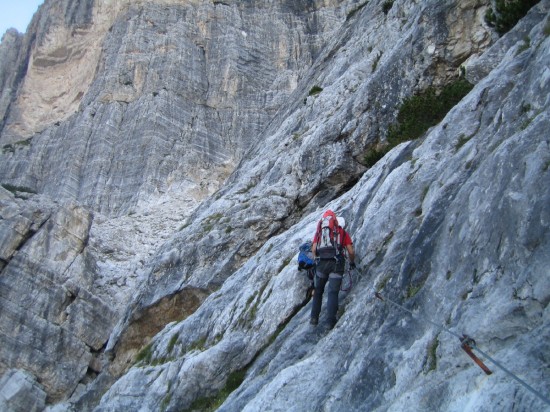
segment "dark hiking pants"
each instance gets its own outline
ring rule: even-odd
[[[340,269],[334,261],[321,261],[318,266],[315,281],[315,291],[312,304],[311,313],[311,319],[318,319],[321,311],[322,299],[326,284],[328,283],[327,310],[327,316],[329,325],[333,326],[336,322],[336,318],[338,307],[338,296],[342,281],[343,273],[336,273],[335,271]]]

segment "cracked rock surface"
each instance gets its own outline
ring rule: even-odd
[[[89,1],[45,2],[26,34],[5,36],[0,53],[12,60],[22,76],[8,76],[0,64],[2,124],[0,166],[0,406],[14,410],[176,411],[183,410],[259,411],[544,410],[549,406],[485,359],[493,374],[487,377],[462,350],[456,336],[471,335],[477,345],[543,394],[549,393],[550,211],[550,73],[549,0],[540,1],[511,31],[498,39],[484,21],[488,0],[452,1],[366,1],[185,2],[149,0],[99,4]],[[331,330],[322,315],[317,328],[309,324],[310,303],[304,297],[310,281],[295,268],[298,246],[312,236],[321,213],[329,207],[345,218],[357,252],[358,270],[352,273],[353,289],[340,293],[339,321]],[[384,149],[403,100],[431,86],[440,87],[456,80],[461,73],[474,85],[471,91],[419,139],[397,144],[370,168],[364,158],[370,151]],[[42,107],[33,118],[24,98],[41,76],[68,75],[66,94],[36,94]],[[72,76],[83,62],[91,67]]]

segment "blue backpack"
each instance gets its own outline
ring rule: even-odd
[[[315,263],[311,249],[312,245],[312,241],[308,241],[299,247],[298,262],[298,270],[307,270],[311,269],[315,267]]]

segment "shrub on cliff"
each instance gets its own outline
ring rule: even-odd
[[[371,167],[379,160],[390,150],[397,145],[405,141],[417,139],[425,133],[428,129],[441,121],[452,107],[454,107],[473,87],[467,80],[460,78],[439,90],[433,87],[427,89],[404,100],[400,107],[396,123],[389,126],[387,138],[387,144],[381,147],[377,146],[367,151],[364,157],[364,162],[367,167]]]
[[[531,8],[540,2],[540,0],[496,0],[494,10],[493,8],[489,8],[485,17],[486,22],[492,27],[494,27],[497,32],[501,36],[507,32],[516,25],[519,20],[524,17]]]

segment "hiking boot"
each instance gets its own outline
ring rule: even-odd
[[[312,317],[311,319],[310,317],[310,324],[315,326],[318,325],[318,318],[316,318]]]

